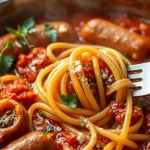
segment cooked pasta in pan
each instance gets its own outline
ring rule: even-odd
[[[70,13],[68,18],[61,22],[54,21],[50,19],[45,19],[38,21],[31,17],[25,20],[21,25],[17,25],[15,29],[9,25],[6,29],[8,33],[0,37],[0,149],[5,150],[102,150],[150,150],[150,113],[149,104],[150,96],[136,98],[132,97],[132,91],[135,87],[134,81],[128,78],[128,67],[133,64],[145,62],[149,60],[150,40],[150,26],[148,22],[142,22],[140,17],[131,16],[125,13],[91,14],[76,11]]]

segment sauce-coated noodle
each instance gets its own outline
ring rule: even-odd
[[[87,145],[82,150],[92,150],[97,143],[98,145],[105,150],[115,149],[120,150],[125,146],[127,146],[134,149],[138,149],[138,146],[135,141],[138,140],[146,140],[150,138],[150,136],[145,134],[138,134],[139,129],[142,125],[143,117],[136,122],[135,124],[131,124],[132,112],[133,107],[131,93],[128,87],[134,86],[127,78],[127,71],[124,61],[131,63],[118,52],[112,49],[107,48],[99,46],[85,45],[80,45],[64,43],[55,43],[47,46],[47,53],[49,58],[53,63],[42,70],[39,74],[35,82],[34,90],[38,95],[39,102],[32,105],[29,110],[30,124],[30,131],[34,130],[32,123],[32,115],[34,110],[38,109],[43,110],[45,116],[50,118],[56,121],[60,122],[64,129],[69,131],[78,136],[82,135],[86,141],[89,141]],[[126,111],[123,124],[121,126],[114,122],[114,125],[110,125],[109,123],[112,118],[109,114],[110,106],[107,101],[106,95],[112,96],[116,91],[115,100],[113,101],[126,103]],[[91,61],[93,65],[94,72],[99,96],[99,101],[94,97],[86,79],[82,63],[85,61]],[[79,101],[82,106],[74,108],[70,108],[61,100],[60,95],[67,95],[67,82],[70,77],[74,89]],[[108,87],[106,91],[105,91],[101,69],[98,63],[99,59],[106,63],[110,69],[113,75],[115,80],[113,84]],[[100,141],[101,136],[103,136],[111,140],[107,145]],[[57,49],[66,49],[60,55],[56,57],[53,53]],[[64,144],[63,149],[68,149],[70,148]],[[80,127],[84,119],[84,125],[83,129]],[[82,130],[85,128],[89,130]]]

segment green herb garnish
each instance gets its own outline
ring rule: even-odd
[[[32,33],[34,31],[36,31],[34,27],[35,26],[35,22],[33,18],[29,18],[27,19],[26,19],[23,23],[21,27],[21,31],[25,34]]]
[[[45,134],[48,134],[51,130],[52,132],[52,126],[47,126],[45,130],[44,131]]]
[[[127,69],[129,67],[129,63],[125,61],[124,62]]]
[[[141,101],[140,104],[141,108],[144,109],[147,107],[147,102],[143,101]]]
[[[65,94],[61,95],[60,96],[61,99],[68,107],[73,108],[77,107],[76,100],[77,102],[76,94],[74,93],[70,95],[63,95]]]
[[[85,119],[82,119],[81,122],[81,127],[84,127],[85,123]]]
[[[3,75],[7,73],[7,72],[11,67],[13,63],[14,59],[14,57],[10,55],[8,56],[4,56],[3,54],[6,49],[11,49],[12,48],[12,44],[11,41],[8,40],[6,43],[5,47],[4,47],[0,53],[0,73]]]
[[[56,42],[57,40],[57,33],[55,29],[51,29],[54,27],[50,24],[44,23],[44,27],[46,36],[48,37],[51,42]]]
[[[11,28],[6,28],[7,31],[12,34],[16,35],[18,37],[18,41],[21,45],[28,46],[30,48],[32,47],[28,41],[27,39],[27,35],[30,33],[32,33],[36,31],[35,27],[34,29],[35,23],[35,22],[33,18],[29,18],[25,20],[21,26],[19,24],[18,27],[18,31],[15,30]]]
[[[128,52],[124,52],[123,55],[128,59],[130,59],[130,56]]]

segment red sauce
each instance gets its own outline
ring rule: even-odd
[[[149,140],[145,142],[141,145],[141,149],[139,150],[150,150],[150,140]]]
[[[37,111],[35,111],[33,117],[32,115],[33,123],[34,130],[38,131],[45,132],[45,131],[48,126],[52,127],[52,130],[49,132],[55,132],[54,137],[53,137],[56,142],[57,146],[58,149],[61,150],[64,144],[71,146],[73,148],[77,148],[78,145],[79,147],[79,141],[78,141],[76,136],[69,132],[64,130],[62,126],[57,122],[44,116],[41,112]]]
[[[104,73],[108,76],[105,78],[103,78],[103,76],[102,76],[104,87],[107,88],[108,87],[113,83],[114,83],[115,80],[111,70],[110,69],[106,63],[100,59],[99,60],[99,64],[101,71],[102,75],[104,74],[102,73]]]
[[[95,75],[93,67],[93,65],[92,61],[84,61],[83,63],[82,61],[83,70],[85,75],[87,79],[88,84],[96,100],[99,100],[98,91]],[[102,76],[102,78],[104,86],[105,89],[111,85],[115,80],[113,74],[112,76],[112,72],[106,63],[100,59],[99,58],[99,63],[100,69]],[[69,78],[69,82],[67,84],[67,90],[69,94],[75,93],[75,91],[73,87],[72,83]]]
[[[121,13],[109,13],[101,17],[120,26],[127,29],[131,32],[134,32],[140,34],[144,36],[150,36],[150,27],[147,23],[141,22],[138,20],[140,18],[136,17],[135,17],[131,15],[129,15],[125,13],[119,14]]]
[[[92,14],[85,12],[75,12],[69,13],[69,18],[67,22],[71,25],[74,31],[75,35],[75,43],[89,43],[81,37],[80,31],[85,22],[92,18],[98,17],[103,18],[117,24],[122,27],[127,28],[131,32],[135,32],[144,36],[150,36],[150,26],[146,23],[142,23],[135,17],[130,16],[125,13],[116,13],[106,14],[102,13],[96,14]],[[27,55],[20,54],[16,65],[16,69],[19,75],[25,79],[29,83],[33,83],[41,69],[50,64],[48,57],[47,57],[45,48],[35,48]],[[73,148],[78,149],[85,146],[88,143],[86,142],[81,146],[78,141],[76,136],[69,132],[64,130],[61,125],[57,122],[51,119],[44,117],[41,112],[36,111],[33,116],[33,123],[34,129],[40,131],[44,132],[49,125],[53,128],[51,132],[55,131],[54,138],[57,144],[58,149],[62,149],[63,144],[67,144]],[[7,98],[12,98],[19,102],[27,108],[35,102],[36,96],[26,84],[25,82],[21,81],[14,81],[14,83],[9,84],[5,86],[0,93],[0,99]],[[90,88],[97,100],[98,99],[98,95],[96,82],[92,62],[88,61],[84,61],[82,65],[83,65],[83,69],[88,82]],[[121,102],[111,102],[110,107],[110,115],[114,117],[118,124],[123,124],[126,110],[125,109],[125,105]],[[101,71],[103,75],[103,83],[105,88],[111,85],[115,80],[110,69],[109,68],[106,63],[99,59],[99,64]],[[134,104],[133,105],[133,110],[131,124],[133,125],[142,117],[141,108]],[[145,118],[145,126],[149,134],[150,126],[150,115],[148,114]],[[69,79],[67,86],[68,93],[75,93],[74,89]],[[143,149],[150,149],[150,142],[148,141],[142,145]],[[102,136],[102,141],[106,144],[110,142],[110,140]],[[43,21],[52,21],[47,19]],[[124,147],[124,149],[130,149],[125,147]],[[150,109],[146,112],[149,113]],[[56,55],[60,54],[58,52]],[[150,100],[148,97],[147,100]],[[108,74],[106,75],[103,74]]]
[[[43,112],[35,111],[32,117],[33,121],[33,126],[36,131],[40,131],[44,132],[44,130],[45,130],[47,126],[51,126],[52,127],[52,131],[59,132],[63,130],[63,129],[59,123],[53,120],[46,117],[41,113]],[[56,129],[60,128],[59,129],[59,130]]]
[[[145,132],[149,134],[150,134],[150,113],[148,114],[144,117],[144,124],[146,132],[145,130]]]
[[[91,61],[85,61],[82,63],[83,69],[83,70],[87,79],[87,81],[92,92],[92,93],[97,100],[98,100],[98,92],[97,87],[96,80],[94,72],[93,65]]]
[[[101,140],[102,142],[106,144],[108,144],[111,140],[103,136],[102,135]]]
[[[24,82],[26,81],[19,79],[21,80],[16,80],[7,84],[3,86],[3,88],[0,93],[0,99],[10,98],[15,100],[21,104],[27,109],[34,103],[35,103],[36,99],[36,94],[32,92],[31,88]]]
[[[34,82],[37,76],[41,69],[48,65],[49,63],[49,58],[47,57],[45,48],[34,48],[28,55],[20,54],[18,60],[18,62],[16,64],[16,69],[19,75],[23,77],[23,78],[27,80],[28,83],[30,83]]]
[[[123,102],[119,102],[113,101],[110,103],[110,108],[109,113],[110,115],[115,117],[116,122],[119,124],[123,124],[124,122],[125,115],[126,113],[125,104]],[[132,112],[131,123],[129,124],[133,125],[143,116],[142,113],[142,111],[140,107],[134,104],[133,105]]]
[[[76,136],[73,134],[67,131],[63,131],[61,132],[56,134],[54,138],[56,142],[58,149],[61,150],[64,144],[68,145],[72,148],[76,148],[75,149],[79,146],[79,141],[78,141]]]

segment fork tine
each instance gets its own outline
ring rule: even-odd
[[[134,90],[136,91],[132,91],[132,95],[133,97],[137,97],[145,95],[145,91],[143,90]],[[140,91],[140,92],[139,93],[139,91]]]
[[[143,70],[143,64],[146,64],[144,63],[142,64],[134,65],[129,66],[127,69],[129,71],[134,71]]]
[[[138,82],[133,82],[133,85],[134,83],[136,87],[143,87],[143,85],[142,81]]]
[[[130,79],[142,79],[143,78],[143,74],[141,73],[137,73],[139,74],[129,74],[128,77]]]
[[[132,88],[132,96],[134,97],[145,96],[150,94],[150,87],[149,89],[150,83],[150,62],[146,62],[148,63],[137,64],[139,65],[133,65],[132,67],[132,65],[127,68],[127,70],[129,73],[128,78],[131,79],[132,83],[134,83],[136,87],[134,88]],[[140,81],[134,81],[134,79],[143,79]],[[141,71],[143,72],[139,72],[139,70]],[[140,87],[142,88],[139,88]]]

